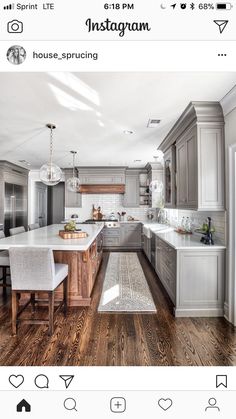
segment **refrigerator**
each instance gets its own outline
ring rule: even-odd
[[[9,183],[5,182],[5,191],[4,214],[4,231],[6,236],[9,236],[9,229],[15,227],[24,226],[27,230],[27,190],[26,186],[17,184]]]

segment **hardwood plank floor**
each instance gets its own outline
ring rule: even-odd
[[[37,326],[21,325],[17,337],[11,337],[11,327],[10,296],[6,303],[0,298],[0,365],[15,366],[38,366],[63,365],[74,366],[78,365],[113,366],[177,365],[192,366],[197,365],[218,366],[236,365],[236,329],[222,318],[174,318],[172,314],[173,306],[143,253],[139,253],[139,258],[148,281],[158,312],[154,314],[121,314],[97,313],[97,308],[101,294],[103,280],[109,255],[105,252],[103,262],[94,289],[91,308],[70,308],[66,319],[62,313],[56,316],[55,332],[51,338],[47,334],[45,325]],[[39,313],[46,316],[46,310],[42,308]]]

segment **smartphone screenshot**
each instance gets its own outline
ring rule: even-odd
[[[181,419],[233,418],[235,414],[236,380],[236,97],[236,6],[234,0],[208,2],[197,0],[140,0],[107,2],[103,0],[28,1],[0,0],[0,416],[5,419],[55,417],[60,418]]]

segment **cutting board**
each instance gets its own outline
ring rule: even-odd
[[[80,231],[70,231],[60,230],[59,232],[59,236],[64,239],[75,239],[84,238],[88,237],[88,234],[86,232]]]

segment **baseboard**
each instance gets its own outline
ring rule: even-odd
[[[176,317],[224,317],[224,309],[218,308],[212,308],[206,309],[207,308],[200,309],[202,308],[198,309],[174,309],[175,318]]]

